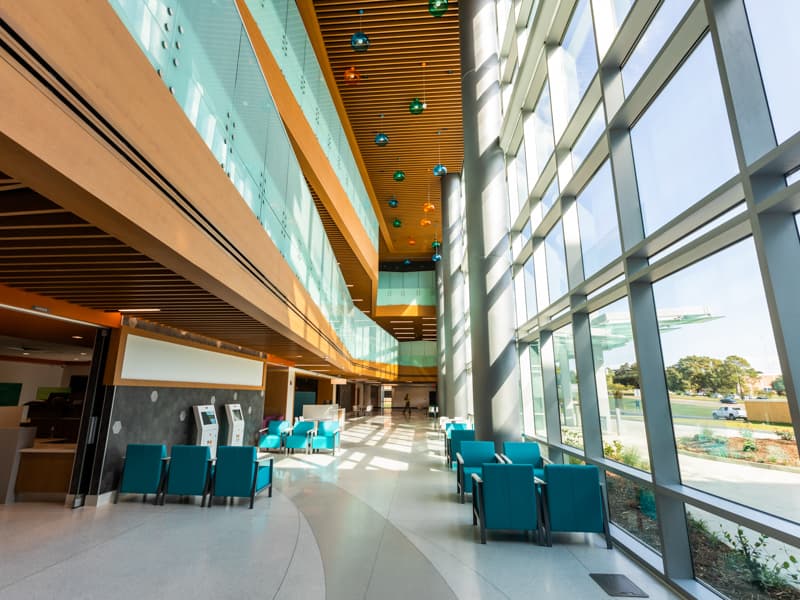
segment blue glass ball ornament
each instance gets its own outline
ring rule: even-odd
[[[377,146],[383,147],[389,144],[389,136],[384,133],[379,133],[375,136],[374,141]]]
[[[389,207],[394,208],[395,208],[399,205],[399,201],[395,198],[393,197],[389,199],[388,202]]]
[[[433,262],[437,262],[441,261],[442,257],[440,253],[439,252],[435,252],[432,257],[431,259]]]
[[[408,259],[404,259],[403,264],[405,266],[409,266],[412,264],[412,260],[407,258]]]
[[[363,32],[359,31],[354,33],[351,37],[350,43],[353,50],[357,52],[365,52],[369,49],[370,43],[368,36]]]
[[[440,164],[436,164],[433,168],[433,174],[438,177],[441,177],[447,174],[447,169],[443,164],[439,163]]]

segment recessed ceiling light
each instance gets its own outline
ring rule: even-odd
[[[363,302],[363,299],[359,298],[355,298],[351,301],[356,302]]]
[[[159,312],[162,310],[159,308],[121,308],[116,310],[117,312],[126,313],[131,312],[148,313]]]
[[[354,287],[354,284],[346,284],[346,287],[350,288]]]
[[[72,338],[73,339],[79,340],[84,339],[83,336],[77,335],[73,335]]]
[[[81,356],[85,356],[88,354],[85,352],[81,352],[80,354]]]
[[[23,355],[26,356],[30,355],[30,353],[28,352],[23,352]]]
[[[423,320],[435,320],[438,318],[436,317],[422,317]]]
[[[390,322],[391,324],[402,323],[412,323],[415,321],[411,320],[391,320]]]

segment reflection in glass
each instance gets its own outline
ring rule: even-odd
[[[653,284],[654,292],[681,477],[684,484],[793,520],[800,518],[800,467],[779,363],[753,241],[749,238]]]
[[[617,219],[615,197],[610,164],[607,160],[595,174],[577,197],[577,206],[584,274],[588,278],[621,254],[620,238]]]
[[[644,424],[639,379],[639,370],[636,361],[628,299],[623,298],[590,314],[590,330],[604,453],[605,458],[617,461],[638,469],[649,471],[648,448]]]
[[[654,493],[650,489],[643,487],[624,477],[610,472],[606,472],[606,481],[609,510],[611,522],[622,528],[655,550],[660,552],[661,547]]]
[[[554,149],[553,127],[550,100],[549,84],[546,80],[533,112],[527,114],[524,121],[524,134],[527,162],[527,172],[529,184],[533,186],[544,169]]]
[[[678,25],[691,4],[693,0],[665,0],[654,16],[639,40],[630,56],[622,68],[622,74],[623,82],[626,93],[630,93],[635,87],[659,51]]]
[[[551,303],[567,293],[568,287],[566,264],[566,258],[562,222],[559,220],[557,224],[552,228],[545,238],[545,252],[549,298]]]
[[[564,444],[583,449],[579,394],[573,337],[571,324],[553,332],[553,344],[555,356],[556,382],[561,430],[561,439]]]
[[[546,437],[547,434],[546,427],[543,382],[539,341],[531,342],[529,349],[532,386],[533,412],[533,420],[535,433],[539,436]]]
[[[645,231],[648,235],[691,206],[735,174],[738,168],[711,40],[708,34],[684,63],[631,130],[631,138]]]
[[[691,553],[696,578],[728,598],[755,600],[767,600],[777,598],[799,598],[798,586],[800,582],[800,549],[768,537],[733,521],[727,520],[690,505],[685,505]]]
[[[800,95],[800,80],[795,75],[797,66],[800,62],[800,39],[797,35],[797,25],[800,21],[800,4],[795,0],[772,0],[768,2],[751,0],[746,0],[745,4],[758,59],[761,74],[778,143],[782,143],[800,129],[800,113],[797,109],[797,100]]]

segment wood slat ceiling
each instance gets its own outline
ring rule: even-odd
[[[431,258],[434,235],[441,240],[440,179],[432,174],[432,167],[441,162],[452,172],[460,172],[463,156],[463,135],[461,107],[458,20],[458,2],[451,0],[448,11],[440,18],[431,17],[425,0],[314,0],[314,6],[332,71],[380,205],[380,217],[387,223],[391,234],[392,250],[381,239],[380,256],[381,261]],[[363,31],[371,39],[368,52],[356,53],[350,48],[350,37],[357,31]],[[343,72],[354,65],[363,77],[357,85],[344,84]],[[428,104],[422,115],[411,115],[408,104],[417,97]],[[386,147],[378,147],[373,141],[378,131],[387,134],[391,140]],[[393,182],[392,175],[396,169],[404,170],[407,179],[401,183]],[[427,215],[421,210],[429,195],[436,208]],[[398,208],[389,208],[388,201],[393,195],[399,202]],[[391,223],[397,217],[403,222],[401,228],[394,228]],[[420,224],[422,218],[429,218],[433,223],[427,227]]]
[[[298,363],[320,363],[318,357],[193,283],[0,172],[0,281],[5,285],[101,311],[115,311],[127,308],[159,308],[160,312],[139,315],[160,324],[274,355]],[[331,370],[332,375],[342,374]]]

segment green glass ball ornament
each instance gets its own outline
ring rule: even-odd
[[[444,15],[448,8],[448,0],[429,0],[428,7],[430,14],[434,17],[438,18]]]
[[[422,114],[426,107],[426,105],[417,98],[414,98],[409,105],[409,110],[411,114],[417,115]]]
[[[394,181],[400,182],[404,181],[405,177],[406,177],[405,174],[402,170],[398,170],[394,172],[393,177]]]
[[[401,219],[395,218],[392,223],[392,225],[396,228],[400,228],[402,225]]]

